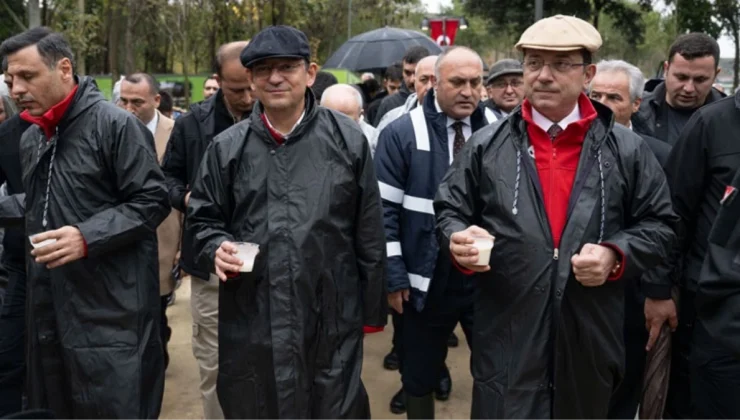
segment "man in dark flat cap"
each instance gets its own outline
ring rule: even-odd
[[[524,95],[523,68],[519,61],[512,59],[502,59],[493,64],[486,80],[486,90],[490,98],[483,102],[484,106],[492,110],[498,119],[505,118],[510,113],[522,102]]]
[[[317,72],[317,65],[311,62],[306,35],[292,27],[274,25],[257,34],[240,56],[257,102],[250,117],[218,135],[207,151],[192,186],[187,221],[198,268],[219,276],[219,367],[217,393],[226,418],[370,418],[369,401],[361,380],[364,325],[380,329],[386,323],[387,307],[385,288],[385,242],[380,197],[369,145],[358,125],[347,116],[319,106],[310,90]],[[238,257],[236,242],[248,242],[259,245],[259,252],[253,264]]]

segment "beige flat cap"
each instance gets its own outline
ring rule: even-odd
[[[570,51],[583,48],[594,54],[602,46],[602,39],[598,31],[588,22],[573,16],[556,15],[538,21],[525,30],[516,45],[517,50],[530,49],[536,49],[558,51]]]

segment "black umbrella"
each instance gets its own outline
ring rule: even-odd
[[[442,50],[431,38],[421,32],[389,27],[384,27],[355,36],[343,44],[326,62],[322,67],[329,68],[346,69],[357,72],[382,72],[393,63],[401,61],[406,51],[410,47],[418,45],[424,46],[433,54],[439,54]]]

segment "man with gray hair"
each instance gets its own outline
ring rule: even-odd
[[[655,292],[656,282],[654,272],[643,275],[639,282],[631,281],[625,282],[625,312],[624,327],[625,349],[625,374],[622,382],[612,398],[610,405],[609,418],[635,418],[642,390],[642,382],[646,359],[646,347],[652,347],[659,334],[663,319],[669,319],[672,328],[677,326],[676,307],[673,300],[664,298],[661,294]],[[621,60],[603,60],[597,64],[596,74],[591,83],[589,95],[592,99],[606,105],[613,111],[615,121],[631,129],[631,116],[640,109],[645,81],[643,74],[636,66]],[[667,142],[639,133],[663,167],[666,163],[671,147]],[[649,325],[650,335],[645,325]]]
[[[347,84],[337,84],[329,87],[324,91],[321,100],[320,105],[341,113],[349,117],[358,123],[369,143],[373,155],[374,155],[377,143],[378,131],[372,126],[365,122],[363,114],[363,102],[362,95],[359,90]]]

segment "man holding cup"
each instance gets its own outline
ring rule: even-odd
[[[318,105],[310,89],[318,68],[310,59],[310,48],[305,34],[289,26],[271,26],[258,33],[242,53],[241,60],[258,101],[251,116],[220,134],[208,148],[192,187],[187,222],[199,268],[216,273],[221,280],[219,294],[219,368],[217,392],[225,418],[370,418],[369,401],[361,380],[364,326],[382,327],[386,322],[385,253],[381,204],[369,146],[357,124],[348,117]]]
[[[624,366],[623,328],[624,281],[632,281],[664,260],[676,237],[671,228],[676,219],[663,171],[647,145],[627,128],[613,124],[613,114],[606,106],[590,101],[582,91],[596,71],[590,60],[601,44],[601,36],[589,23],[574,17],[558,15],[538,21],[523,33],[517,47],[523,54],[525,99],[522,106],[501,122],[481,130],[468,141],[443,180],[434,203],[440,242],[446,243],[463,272],[478,272],[474,334],[476,341],[471,362],[474,379],[472,418],[606,418],[613,390],[620,383]],[[473,236],[495,234],[496,241],[487,266],[476,265],[480,254]]]

